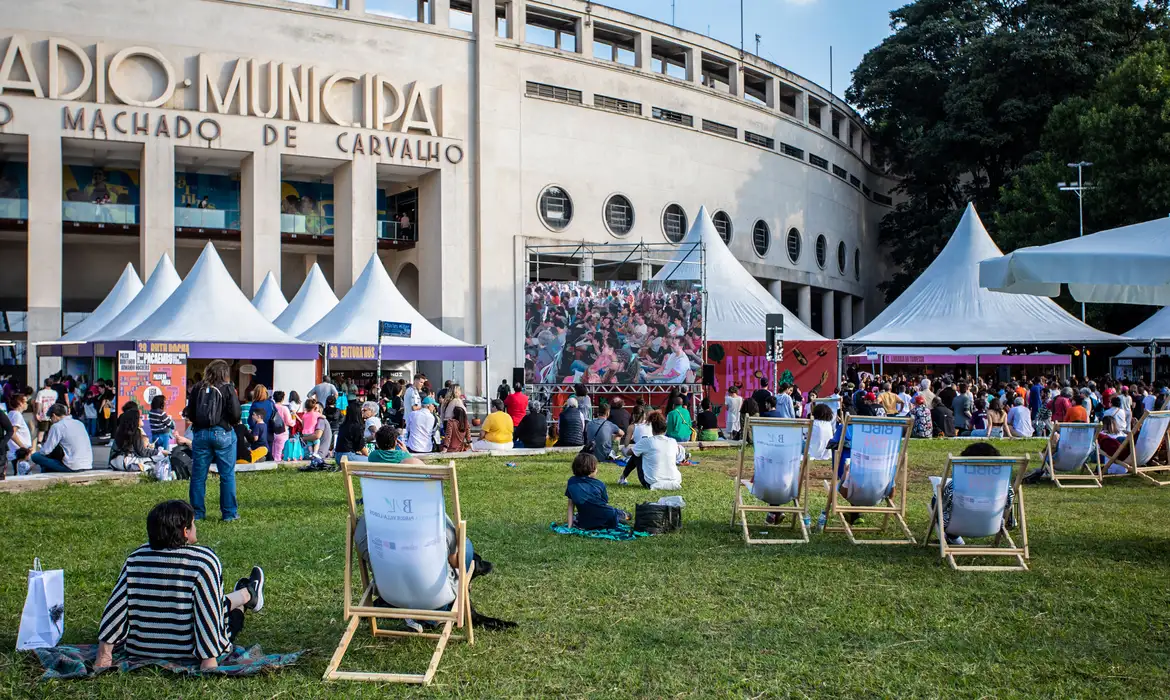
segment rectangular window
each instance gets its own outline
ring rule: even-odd
[[[744,137],[746,142],[774,150],[775,146],[775,139],[746,131]]]
[[[825,159],[821,157],[814,154],[809,154],[809,162],[813,165],[822,169],[827,170],[829,169],[829,162]]]
[[[689,127],[693,127],[693,116],[657,107],[652,107],[652,118],[672,123],[680,124]]]
[[[702,130],[732,138],[738,138],[738,130],[733,127],[705,119],[702,119]]]
[[[840,178],[844,180],[848,180],[848,174],[846,170],[838,165],[834,164],[832,167],[833,174]]]
[[[850,184],[856,188],[861,188],[861,183],[860,179],[855,176],[851,175],[849,177]]]
[[[526,89],[526,95],[532,97],[539,97],[578,105],[582,104],[582,91],[556,86],[528,81]]]
[[[870,197],[871,196],[871,192],[870,188],[866,185],[863,184],[861,188],[863,193],[866,197]]]
[[[642,104],[640,103],[602,95],[594,94],[594,106],[604,109],[621,113],[638,115],[642,115]]]
[[[893,206],[892,198],[888,196],[874,193],[873,200],[878,203],[887,206]]]
[[[785,155],[799,159],[804,160],[805,151],[804,150],[783,142],[781,144],[781,152]]]

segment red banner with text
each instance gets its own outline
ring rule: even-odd
[[[761,385],[761,380],[766,380],[773,391],[779,383],[794,383],[806,397],[811,391],[821,397],[827,396],[835,389],[838,380],[836,362],[837,343],[833,341],[784,341],[784,360],[776,368],[777,383],[773,385],[772,364],[766,358],[766,343],[761,341],[739,342],[718,341],[707,343],[707,361],[714,365],[714,386],[706,388],[706,394],[715,406],[722,406],[729,386],[738,386],[740,395],[746,398]],[[725,415],[720,411],[719,425],[725,425]]]

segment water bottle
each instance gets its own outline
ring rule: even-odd
[[[802,515],[803,524],[805,529],[808,530],[811,525],[811,520],[810,516],[807,511]]]
[[[817,521],[816,532],[821,533],[823,532],[827,521],[827,512],[823,510],[819,516]]]

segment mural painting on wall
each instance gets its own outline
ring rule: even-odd
[[[749,397],[753,391],[762,386],[761,381],[766,380],[772,387],[772,364],[766,358],[766,342],[736,342],[720,341],[707,343],[707,359],[715,368],[715,384],[706,391],[715,406],[722,406],[729,386],[736,385],[742,397]],[[784,346],[784,360],[777,365],[778,383],[795,384],[806,397],[810,392],[822,397],[830,395],[836,388],[836,341],[785,341]],[[719,425],[725,425],[726,416],[720,410]]]
[[[134,205],[139,204],[139,171],[134,169],[111,169],[81,165],[66,165],[62,167],[63,193],[65,202],[85,202],[97,204]]]
[[[329,183],[286,182],[281,183],[281,214],[296,217],[295,224],[303,224],[303,231],[295,231],[315,235],[333,235],[333,185]],[[303,221],[299,217],[303,217]]]

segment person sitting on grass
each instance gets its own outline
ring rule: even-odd
[[[711,442],[719,440],[718,419],[710,399],[704,398],[701,403],[701,411],[697,417],[699,432],[698,440],[706,442]]]
[[[250,450],[255,454],[258,449],[263,448],[266,456],[268,449],[268,433],[267,416],[263,408],[254,405],[250,414],[248,441]]]
[[[252,432],[241,422],[232,427],[236,437],[235,449],[236,451],[236,464],[252,464],[264,460],[268,453],[267,445],[255,448],[252,447]]]
[[[602,402],[596,410],[596,418],[587,423],[585,431],[586,435],[586,446],[592,445],[592,453],[598,461],[613,461],[612,455],[615,439],[621,438],[624,434],[617,424],[609,420],[610,408],[608,404]]]
[[[163,394],[158,394],[151,399],[151,405],[148,415],[151,434],[151,442],[154,446],[169,449],[171,436],[175,429],[175,421],[165,412],[166,399]]]
[[[402,449],[398,444],[399,434],[397,428],[391,425],[383,425],[378,430],[375,436],[376,449],[369,453],[367,461],[373,463],[407,464],[420,465],[425,464],[419,459],[412,456],[410,452]]]
[[[667,422],[666,435],[678,442],[689,442],[692,438],[693,430],[691,416],[682,396],[677,396],[674,400],[674,406],[668,415]]]
[[[598,461],[594,455],[589,453],[578,453],[572,464],[573,475],[567,482],[565,495],[569,500],[567,522],[572,526],[584,530],[611,529],[630,520],[629,513],[609,505],[607,489],[604,483],[596,478]],[[577,510],[574,518],[574,506]]]
[[[99,646],[94,670],[113,666],[113,652],[119,648],[131,657],[180,661],[198,661],[200,670],[217,669],[219,658],[232,651],[236,637],[244,627],[244,610],[259,611],[264,607],[264,571],[254,565],[249,577],[239,579],[231,593],[223,594],[223,574],[221,562],[210,548],[198,545],[194,509],[185,501],[171,500],[155,505],[146,518],[148,541],[129,555],[104,610],[98,632]]]
[[[514,448],[514,428],[512,417],[506,412],[504,402],[499,399],[493,399],[491,403],[492,411],[483,423],[481,430],[481,439],[472,443],[472,449],[477,451],[510,450]]]
[[[651,436],[644,437],[626,450],[630,457],[618,485],[627,485],[627,477],[632,472],[637,472],[638,478],[644,488],[655,490],[681,490],[682,475],[677,466],[685,456],[677,442],[666,435],[667,420],[657,411],[650,414]]]

